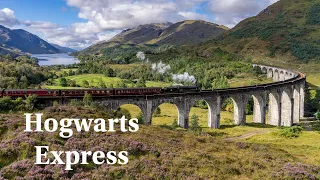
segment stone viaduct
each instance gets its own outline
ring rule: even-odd
[[[118,97],[100,98],[96,100],[96,101],[110,110],[116,109],[122,105],[127,104],[133,104],[137,106],[141,109],[146,124],[151,124],[153,111],[160,105],[164,103],[170,103],[175,104],[178,110],[178,125],[184,128],[188,128],[189,118],[189,112],[198,100],[204,100],[208,106],[208,126],[212,128],[220,128],[220,112],[222,104],[226,99],[231,98],[234,106],[234,121],[236,125],[246,125],[246,106],[252,96],[254,102],[253,117],[253,122],[278,126],[291,126],[295,123],[299,122],[300,117],[303,117],[304,113],[304,106],[305,86],[306,78],[304,74],[281,68],[261,65],[254,65],[252,66],[261,68],[262,72],[267,74],[267,77],[272,78],[274,82],[272,83],[252,86],[223,89],[218,89],[210,91],[204,91],[189,93],[179,93],[165,94]]]

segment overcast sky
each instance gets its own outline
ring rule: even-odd
[[[49,42],[77,49],[82,49],[96,42],[109,39],[124,29],[131,28],[142,24],[164,22],[176,22],[188,19],[195,20],[201,19],[230,27],[231,28],[240,21],[248,17],[255,15],[268,6],[276,2],[278,0],[0,0],[0,24],[14,29],[21,28],[31,32],[48,41]]]

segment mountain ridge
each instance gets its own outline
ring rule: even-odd
[[[5,49],[10,55],[10,51],[13,54],[22,54],[26,53],[35,54],[47,54],[55,53],[59,53],[63,52],[53,46],[49,43],[37,36],[25,30],[21,29],[11,29],[4,26],[0,25],[0,43],[2,47],[2,49]]]
[[[155,46],[162,45],[166,44],[179,46],[186,45],[197,44],[213,38],[217,37],[226,32],[228,28],[224,26],[219,25],[201,20],[186,20],[174,24],[169,22],[163,23],[156,23],[140,25],[134,28],[124,30],[109,40],[107,41],[99,42],[85,49],[74,54],[74,55],[85,54],[98,54],[104,49],[114,47],[118,47],[122,45],[147,46]]]

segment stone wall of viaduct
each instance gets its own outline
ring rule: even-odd
[[[252,96],[254,101],[253,118],[253,122],[273,125],[278,126],[291,126],[298,121],[304,114],[304,102],[305,90],[304,90],[306,79],[304,74],[281,68],[261,65],[253,65],[261,68],[262,72],[266,73],[269,78],[273,78],[274,83],[253,86],[205,91],[194,93],[183,93],[179,94],[175,93],[171,94],[161,94],[149,96],[148,95],[140,96],[113,97],[96,99],[97,102],[104,106],[109,110],[114,110],[125,104],[133,104],[138,106],[141,110],[146,124],[151,124],[153,111],[160,105],[164,103],[170,103],[175,104],[178,110],[178,125],[184,128],[188,128],[189,120],[189,114],[190,110],[198,100],[205,100],[208,106],[208,126],[212,128],[220,128],[220,112],[222,104],[226,99],[231,98],[234,105],[234,122],[238,125],[246,125],[246,105]]]

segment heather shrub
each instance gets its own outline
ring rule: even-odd
[[[308,165],[299,163],[295,164],[290,163],[286,163],[278,172],[273,173],[273,177],[276,179],[304,179],[315,180],[320,178],[320,167],[318,166]]]

